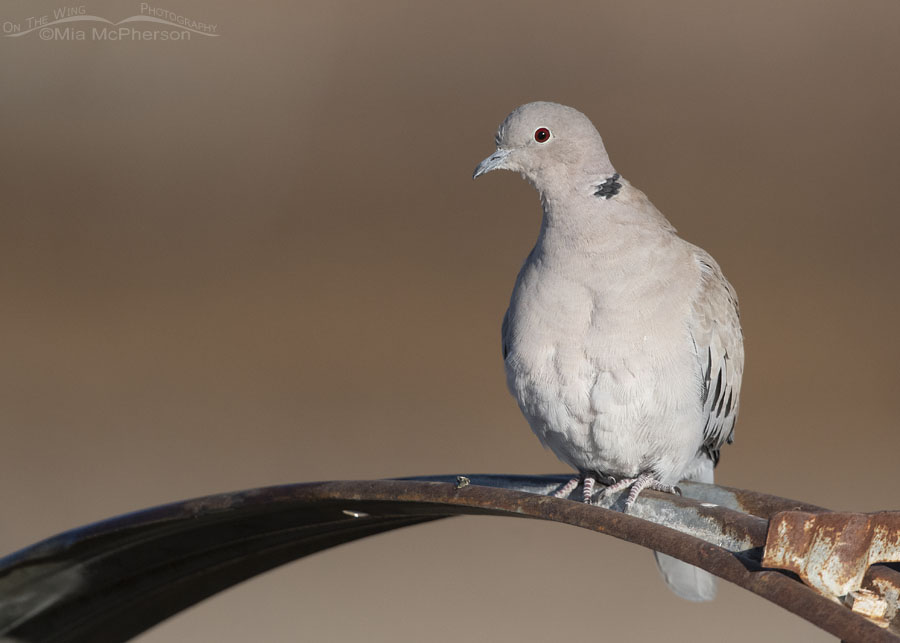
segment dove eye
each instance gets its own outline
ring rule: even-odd
[[[541,127],[536,130],[534,134],[534,138],[537,142],[542,143],[547,141],[550,137],[550,130],[544,127]]]

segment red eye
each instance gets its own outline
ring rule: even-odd
[[[534,134],[535,141],[542,143],[547,141],[550,137],[550,130],[544,127],[541,127],[536,130]]]

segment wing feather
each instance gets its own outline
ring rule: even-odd
[[[701,271],[701,283],[692,305],[691,334],[696,352],[701,383],[701,399],[705,424],[701,450],[717,464],[722,446],[733,441],[735,423],[739,410],[740,389],[744,363],[743,337],[740,322],[738,300],[734,289],[724,276],[719,266],[709,254],[698,248],[697,257]]]

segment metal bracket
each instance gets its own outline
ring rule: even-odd
[[[870,514],[855,513],[786,511],[775,514],[770,520],[762,563],[764,567],[787,570],[796,573],[805,583],[832,600],[844,602],[854,611],[867,617],[886,627],[897,613],[897,598],[900,593],[900,586],[884,578],[867,589],[863,587],[867,571],[875,563],[900,562],[900,512],[881,512]]]

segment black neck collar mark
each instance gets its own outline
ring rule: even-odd
[[[619,193],[622,185],[618,180],[621,176],[617,173],[615,173],[597,187],[597,190],[594,195],[608,200]]]

